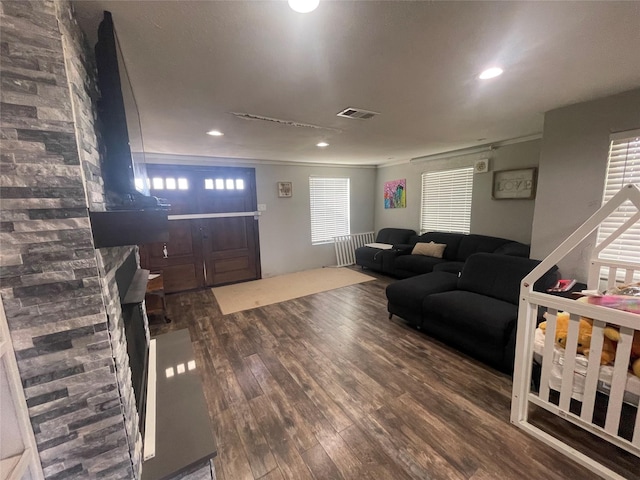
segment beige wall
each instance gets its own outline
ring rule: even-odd
[[[372,206],[374,202],[374,186],[376,174],[375,168],[350,168],[294,164],[290,165],[259,163],[236,163],[213,158],[146,155],[147,163],[236,166],[256,168],[257,203],[266,205],[266,211],[262,213],[259,222],[260,247],[262,274],[263,278],[286,273],[336,265],[335,250],[333,244],[311,245],[311,237],[309,187],[309,176],[349,177],[350,181],[351,200],[350,207],[351,232],[356,233],[372,231],[374,215]],[[278,198],[277,193],[277,185],[278,181],[291,181],[293,185],[293,196],[289,198]]]
[[[612,133],[640,128],[640,89],[627,92],[546,112],[541,152],[538,192],[534,215],[532,239],[532,257],[544,258],[600,207],[605,179],[610,135]],[[572,254],[559,264],[561,274],[565,277],[586,281],[588,263],[594,240],[593,236],[584,242]]]
[[[540,139],[499,147],[490,153],[470,155],[446,159],[403,164],[379,168],[376,183],[375,208],[375,231],[385,227],[401,227],[419,230],[421,191],[421,174],[428,171],[433,171],[473,165],[476,160],[489,157],[491,171],[513,169],[527,167],[537,167],[540,153]],[[471,221],[471,233],[482,234],[506,238],[529,244],[531,240],[531,229],[535,200],[495,200],[491,199],[492,172],[474,175]],[[403,178],[407,179],[407,207],[403,209],[385,209],[383,201],[383,182]]]

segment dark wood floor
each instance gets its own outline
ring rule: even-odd
[[[433,479],[591,479],[596,476],[520,431],[509,423],[511,379],[405,325],[401,319],[387,319],[384,289],[391,279],[380,277],[373,281],[223,317],[210,290],[171,295],[167,299],[172,324],[152,327],[152,335],[179,328],[190,328],[219,451],[215,463],[218,480],[269,479],[370,479],[374,480]],[[594,443],[577,433],[577,439],[589,451],[600,451],[620,467],[622,475],[638,479],[640,464],[632,455]],[[541,415],[541,422],[554,429],[558,418]]]

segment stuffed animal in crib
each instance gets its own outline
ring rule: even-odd
[[[635,300],[636,309],[629,309],[627,303],[622,310],[630,311],[636,313],[640,313],[637,311],[638,299],[640,299],[640,282],[631,284],[615,286],[604,292],[605,296],[610,295],[617,299],[624,298],[628,300]],[[634,375],[640,377],[640,330],[634,330],[634,335],[632,341],[630,359],[630,369]],[[605,330],[605,335],[613,341],[617,345],[620,339],[620,334],[618,330],[614,328],[608,327]],[[606,306],[613,308],[617,308],[614,304]]]
[[[635,329],[631,347],[630,362],[630,369],[636,376],[640,377],[640,331],[636,330]],[[610,327],[607,327],[605,330],[607,337],[617,344],[620,339],[620,334],[618,330]]]
[[[593,328],[593,323],[591,319],[581,317],[579,321],[577,353],[582,354],[588,357],[590,348]],[[555,338],[556,342],[560,347],[565,348],[568,336],[569,322],[570,316],[568,312],[559,312],[557,315]],[[616,350],[616,343],[608,336],[613,335],[613,332],[608,332],[608,330],[616,331],[607,327],[605,329],[603,347],[601,355],[601,365],[612,364],[615,358]],[[546,334],[547,321],[543,321],[538,327]]]

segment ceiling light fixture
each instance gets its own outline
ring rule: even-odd
[[[288,0],[288,3],[291,9],[299,13],[307,13],[311,12],[317,8],[319,4],[319,0]]]
[[[216,136],[222,136],[225,134],[217,130],[211,130],[205,133],[209,134],[207,135]]]
[[[317,145],[317,147],[323,148],[328,146],[330,145],[326,142],[319,142]]]
[[[479,76],[479,79],[488,79],[496,77],[502,74],[503,72],[502,68],[497,67],[493,67],[483,71]]]

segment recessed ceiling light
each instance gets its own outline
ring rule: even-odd
[[[328,146],[330,145],[326,142],[319,142],[317,145],[317,147],[323,148]]]
[[[225,134],[217,130],[210,130],[212,131],[208,131],[207,134],[213,136],[222,136]]]
[[[493,67],[483,71],[479,76],[480,79],[488,79],[496,77],[502,74],[503,72],[502,68],[497,67]]]
[[[319,4],[319,0],[288,0],[288,3],[291,9],[299,13],[307,13],[311,12],[317,8]]]

